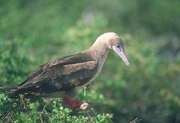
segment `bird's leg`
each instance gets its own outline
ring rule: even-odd
[[[82,104],[84,104],[77,99],[77,98],[71,101],[66,95],[63,99],[63,102],[62,103],[70,107],[71,107],[72,111],[77,107],[78,107]]]
[[[86,112],[89,116],[93,117],[94,115],[92,114],[94,114],[92,110],[92,106],[89,104],[85,102],[80,102],[77,97],[77,92],[74,88],[74,90],[68,91],[66,92],[66,96],[64,96],[62,103],[63,103],[65,107],[72,108],[70,109],[74,112],[82,110],[82,111]]]
[[[78,91],[78,89],[76,88],[73,89],[69,91],[67,91],[66,90],[65,95],[62,102],[64,105],[69,107],[73,110],[72,111],[77,107],[78,107],[83,103],[81,102],[77,99]]]
[[[85,87],[83,88],[84,92],[84,95],[86,95],[86,91],[87,87]]]
[[[88,86],[94,85],[94,81],[92,81],[92,82],[83,88],[84,92],[84,95],[86,95],[86,91]]]
[[[84,103],[79,101],[76,97],[76,99],[72,101],[69,99],[68,98],[66,95],[63,99],[63,104],[69,107],[71,107],[72,112],[73,111],[77,111],[82,110],[90,117],[94,117],[95,116],[91,105],[85,102]]]
[[[71,107],[71,108],[73,111],[76,107],[78,109],[79,108],[82,103],[83,105],[83,102],[81,102],[77,99],[78,91],[80,89],[77,88],[75,88],[69,91],[65,91],[65,95],[62,102],[65,106]]]

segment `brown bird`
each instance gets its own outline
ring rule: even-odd
[[[74,55],[67,56],[53,60],[39,66],[36,70],[29,74],[27,78],[23,82],[18,85],[10,86],[5,86],[0,88],[1,90],[5,90],[5,94],[7,94],[11,98],[18,98],[21,93],[26,98],[32,98],[36,96],[48,97],[55,98],[63,98],[63,103],[69,106],[73,109],[80,106],[82,104],[77,98],[77,94],[79,90],[88,85],[97,77],[100,72],[103,65],[107,57],[109,50],[114,50],[122,59],[127,66],[131,66],[130,65],[125,53],[123,40],[115,33],[111,32],[107,32],[109,33],[105,33],[98,37],[94,44],[90,48],[79,53]]]

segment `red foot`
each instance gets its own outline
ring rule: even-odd
[[[73,111],[74,109],[82,104],[82,102],[78,102],[80,101],[76,98],[75,100],[71,101],[66,97],[64,97],[63,100],[63,104],[70,106]]]

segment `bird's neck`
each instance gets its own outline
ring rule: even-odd
[[[109,50],[104,46],[98,45],[93,45],[88,49],[91,54],[91,56],[92,56],[94,60],[100,61],[104,63],[105,59],[106,60],[108,53]]]

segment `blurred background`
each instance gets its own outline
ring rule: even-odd
[[[0,0],[0,85],[16,84],[21,82],[31,72],[41,64],[53,59],[72,54],[77,53],[91,46],[98,36],[106,32],[114,31],[124,39],[126,53],[131,65],[131,68],[126,67],[120,58],[114,52],[110,52],[103,68],[94,85],[88,87],[86,96],[82,90],[79,94],[80,99],[91,103],[96,111],[100,113],[109,113],[113,114],[113,122],[117,123],[120,122],[122,123],[129,122],[136,118],[142,119],[142,123],[180,123],[180,0],[121,0],[80,0],[76,1],[56,0]]]

